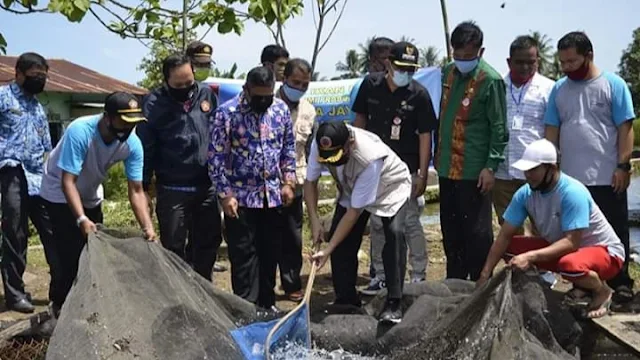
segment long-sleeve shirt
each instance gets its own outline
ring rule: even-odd
[[[39,194],[44,170],[44,154],[51,151],[52,147],[48,122],[44,108],[35,96],[29,96],[23,93],[19,86],[15,82],[0,88],[0,167],[21,165],[27,182],[28,194],[32,196]]]
[[[482,59],[471,73],[462,75],[452,63],[443,69],[443,87],[440,110],[440,124],[436,157],[436,163],[439,176],[454,180],[468,180],[477,179],[482,169],[487,168],[496,171],[499,164],[504,161],[504,151],[508,141],[508,133],[506,127],[506,98],[505,85],[501,75]]]
[[[235,196],[240,207],[255,208],[264,208],[266,203],[269,208],[282,206],[281,188],[285,183],[295,187],[296,179],[296,161],[295,142],[290,112],[287,106],[282,100],[275,98],[272,104],[264,114],[260,115],[251,110],[244,96],[240,94],[220,106],[215,112],[210,121],[211,142],[209,146],[209,175],[220,198]]]

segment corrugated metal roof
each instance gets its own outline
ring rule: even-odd
[[[54,92],[89,94],[108,94],[115,91],[123,91],[138,95],[147,94],[147,90],[127,83],[107,76],[63,59],[47,59],[49,65],[48,80],[45,87],[45,91]],[[8,83],[14,80],[15,76],[15,64],[18,57],[8,56],[0,56],[0,85]]]

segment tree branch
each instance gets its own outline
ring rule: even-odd
[[[27,10],[18,10],[12,9],[1,4],[0,5],[0,9],[2,9],[8,12],[15,14],[24,15],[34,13],[50,13],[49,9],[45,8],[39,9],[34,9],[30,7],[26,7],[21,4],[17,1],[16,4],[20,4],[22,7],[26,9]]]
[[[332,36],[337,27],[338,24],[344,12],[346,5],[348,2],[348,0],[343,0],[342,8],[341,9],[338,16],[335,21],[329,33],[322,44],[318,47],[318,52],[321,52]],[[335,5],[339,0],[336,0],[334,3],[334,7]]]

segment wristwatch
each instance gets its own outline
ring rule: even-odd
[[[77,218],[76,223],[78,227],[83,223],[81,222],[87,221],[85,220],[89,220],[87,216],[83,215],[81,215],[81,216]]]
[[[618,163],[616,168],[624,171],[629,172],[631,171],[631,164],[628,162],[624,163]]]

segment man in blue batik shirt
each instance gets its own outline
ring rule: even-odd
[[[4,237],[2,244],[3,256],[1,266],[5,300],[8,309],[24,313],[30,313],[34,311],[30,296],[25,290],[22,278],[26,265],[28,230],[28,218],[30,218],[38,231],[52,275],[57,271],[56,257],[51,248],[52,234],[50,219],[39,195],[45,154],[51,150],[51,142],[49,128],[44,108],[35,96],[43,91],[47,80],[48,64],[41,55],[34,53],[24,53],[17,60],[15,68],[15,81],[8,85],[0,87],[0,176],[2,205],[2,230]]]

